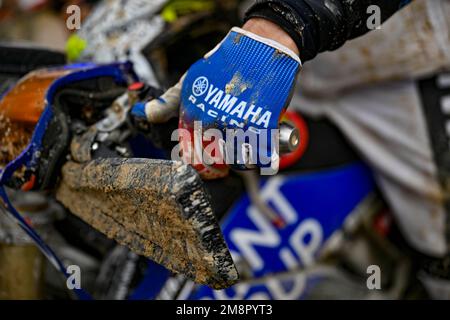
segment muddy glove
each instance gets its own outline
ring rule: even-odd
[[[183,159],[193,165],[204,178],[216,178],[227,174],[228,164],[240,169],[246,168],[253,164],[260,167],[272,168],[277,166],[278,155],[275,142],[277,138],[271,130],[278,128],[280,118],[289,103],[301,64],[299,57],[294,52],[277,42],[254,34],[240,28],[233,28],[224,40],[213,50],[191,67],[178,83],[159,98],[134,107],[134,115],[146,115],[149,122],[156,123],[164,122],[178,114],[180,118],[179,127],[185,131],[180,132],[180,147]],[[196,141],[194,131],[208,132],[212,128],[220,130],[221,139],[214,134],[209,134],[210,141]],[[237,138],[244,131],[245,135],[243,139]],[[231,131],[227,129],[243,129],[240,131]],[[208,148],[214,152],[204,152]],[[194,143],[189,145],[186,141]]]

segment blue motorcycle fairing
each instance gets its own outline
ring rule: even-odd
[[[0,170],[0,197],[3,201],[3,205],[22,229],[26,232],[52,264],[68,278],[69,276],[64,265],[51,248],[46,244],[35,230],[31,227],[14,207],[10,201],[5,189],[6,184],[17,170],[23,166],[30,168],[36,167],[39,163],[39,156],[42,149],[42,142],[47,128],[54,114],[51,102],[52,102],[57,90],[65,86],[79,81],[91,79],[99,77],[112,77],[117,83],[124,84],[128,84],[130,80],[138,80],[132,68],[132,64],[127,62],[107,65],[83,64],[68,65],[63,67],[65,69],[73,69],[73,72],[54,81],[49,88],[46,94],[46,106],[36,126],[29,144],[21,154],[16,159],[12,161],[2,170]],[[74,291],[80,299],[90,299],[89,295],[81,289],[74,289]],[[54,70],[59,68],[52,68],[49,70]]]
[[[39,156],[39,151],[42,150],[42,141],[48,125],[54,114],[51,103],[58,89],[66,85],[80,81],[106,76],[114,78],[118,83],[127,84],[130,76],[136,79],[131,63],[125,63],[106,65],[96,65],[89,63],[84,64],[77,64],[64,66],[63,69],[74,69],[76,71],[60,78],[54,81],[47,91],[46,96],[47,105],[42,114],[36,126],[30,143],[24,151],[13,161],[5,167],[3,171],[0,171],[0,184],[5,183],[22,164],[28,168],[32,168],[38,164]],[[54,70],[58,68],[52,68],[48,70]]]

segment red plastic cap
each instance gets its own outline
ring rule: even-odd
[[[128,87],[129,92],[130,91],[136,91],[140,90],[144,87],[144,83],[142,82],[136,82],[132,84]]]

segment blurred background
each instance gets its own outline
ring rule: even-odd
[[[0,3],[0,41],[5,42],[22,42],[33,43],[41,47],[64,51],[67,39],[70,34],[70,30],[66,27],[66,20],[68,15],[66,13],[67,6],[75,4],[80,7],[83,19],[88,14],[97,0],[73,0],[69,1],[61,0],[2,0]]]

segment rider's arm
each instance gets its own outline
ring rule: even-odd
[[[372,13],[367,13],[369,5],[377,5],[380,9],[382,23],[411,0],[286,0],[257,0],[255,4],[249,9],[246,15],[247,24],[254,18],[261,18],[269,20],[282,28],[292,38],[300,52],[301,61],[305,62],[312,59],[320,52],[337,49],[348,40],[359,36],[369,31],[366,22]]]

